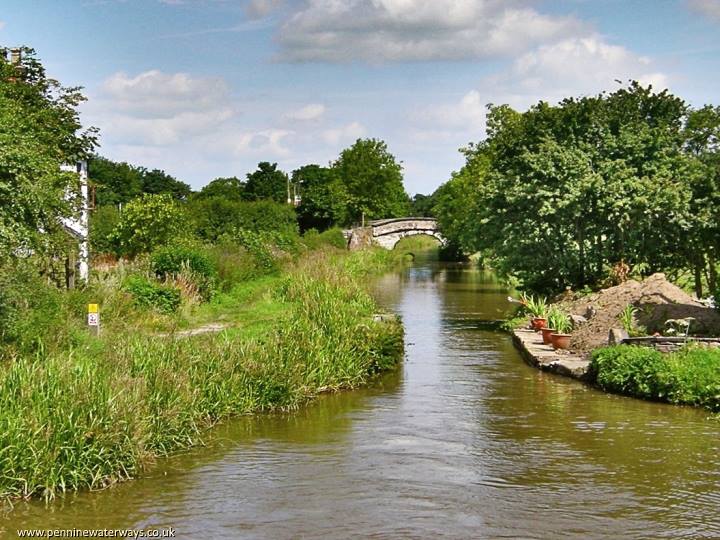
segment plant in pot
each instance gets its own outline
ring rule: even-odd
[[[551,334],[550,337],[552,346],[556,349],[568,349],[570,344],[570,332],[572,328],[572,323],[568,314],[558,309],[556,314],[554,314],[553,321],[553,325],[555,328],[556,332]]]
[[[547,315],[547,302],[545,298],[539,296],[536,298],[532,295],[527,295],[523,294],[521,297],[521,302],[524,306],[526,311],[532,316],[531,323],[532,328],[537,331],[546,326],[547,322],[546,313]]]
[[[556,325],[559,318],[562,318],[564,314],[562,312],[557,306],[551,305],[547,311],[547,322],[546,326],[541,329],[543,343],[547,345],[551,345],[551,336],[553,333],[557,333]]]

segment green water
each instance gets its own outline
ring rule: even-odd
[[[525,365],[505,334],[480,329],[483,321],[501,318],[508,307],[506,290],[489,276],[472,269],[418,261],[413,268],[381,278],[374,289],[381,304],[401,314],[406,328],[407,357],[401,370],[368,389],[325,397],[296,414],[241,418],[213,430],[206,446],[158,463],[146,477],[101,492],[70,495],[47,506],[41,502],[19,503],[0,520],[0,533],[13,538],[17,528],[123,528],[174,527],[178,538],[268,538],[720,538],[720,421],[708,420],[706,412],[603,394],[573,381],[539,372]]]

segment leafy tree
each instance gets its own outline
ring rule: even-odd
[[[218,178],[212,181],[201,189],[195,196],[196,199],[214,198],[217,197],[222,198],[228,201],[240,201],[244,199],[245,183],[236,177],[229,177],[225,178]]]
[[[699,180],[693,184],[692,208],[693,224],[692,232],[680,246],[680,251],[686,253],[693,269],[696,293],[699,298],[703,296],[703,278],[708,285],[710,294],[718,295],[717,261],[720,250],[720,226],[717,210],[720,205],[720,108],[707,105],[697,110],[689,111],[684,131],[686,149],[699,163],[702,168],[702,173]]]
[[[490,167],[489,153],[485,147],[471,145],[467,148],[462,149],[467,161],[465,166],[459,171],[454,173],[449,181],[439,187],[432,196],[434,203],[433,212],[438,221],[439,226],[448,242],[446,249],[460,257],[472,254],[480,249],[479,237],[482,233],[480,226],[480,212],[478,206],[480,199],[480,190],[484,183]]]
[[[367,219],[398,217],[409,214],[409,198],[403,187],[402,167],[389,152],[385,142],[374,139],[358,139],[352,146],[342,151],[338,159],[332,167],[347,192],[347,220],[360,221],[363,216]]]
[[[423,217],[434,217],[434,212],[433,208],[436,202],[434,195],[415,194],[410,203],[410,212],[412,216]]]
[[[277,163],[261,162],[255,172],[247,174],[247,181],[245,187],[245,200],[258,200],[269,199],[279,203],[283,203],[287,202],[288,192],[287,194],[288,177],[285,173],[277,169]]]
[[[143,193],[143,178],[142,169],[132,166],[125,162],[115,162],[101,156],[95,155],[88,162],[88,171],[91,182],[95,185],[96,194],[95,194],[97,206],[124,204],[137,197]]]
[[[299,190],[301,197],[301,202],[297,209],[299,223],[302,230],[308,230],[312,228],[319,230],[325,230],[336,224],[341,224],[346,222],[348,194],[346,188],[332,169],[312,164],[304,166],[292,172],[292,182]]]
[[[200,199],[189,202],[189,212],[191,216],[195,232],[199,237],[209,241],[215,241],[223,235],[233,235],[239,229],[251,230],[256,232],[271,231],[297,234],[298,226],[294,207],[285,203],[281,204],[269,200],[255,201],[236,201],[228,200],[222,197],[209,197]]]
[[[170,194],[145,194],[140,198],[134,199],[124,206],[118,223],[113,234],[113,240],[119,248],[120,254],[132,256],[142,253],[153,251],[156,247],[165,245],[187,235],[186,216],[184,209],[174,200]]]
[[[58,81],[48,78],[43,67],[31,48],[22,48],[22,58],[18,66],[6,61],[8,49],[0,49],[0,261],[22,250],[48,251],[64,243],[65,239],[60,226],[60,218],[74,215],[78,210],[79,183],[76,173],[61,171],[59,166],[87,158],[96,144],[96,131],[93,127],[83,132],[77,109],[78,105],[85,100],[79,89],[62,87]]]
[[[97,207],[90,215],[89,232],[90,230],[90,249],[93,254],[117,253],[118,252],[114,233],[120,219],[120,213],[118,209],[115,205],[105,205]]]
[[[191,192],[190,186],[180,181],[158,169],[148,170],[142,167],[134,166],[124,162],[115,162],[109,159],[96,155],[89,160],[88,165],[90,179],[96,187],[96,204],[100,206],[111,204],[124,204],[144,193],[153,194],[168,193],[178,200],[186,200]]]
[[[142,189],[144,193],[153,194],[160,194],[164,193],[171,194],[177,200],[186,200],[191,193],[191,189],[189,185],[172,177],[163,171],[158,169],[154,169],[149,171],[142,169]]]
[[[649,272],[685,264],[684,255],[680,249],[693,227],[692,194],[703,175],[698,161],[684,152],[682,128],[688,110],[682,100],[666,92],[658,93],[632,82],[628,87],[609,94],[565,100],[555,107],[541,102],[521,115],[506,106],[489,108],[487,142],[469,152],[467,169],[474,158],[487,151],[491,165],[484,177],[465,171],[476,178],[478,187],[474,204],[477,223],[474,248],[491,252],[500,271],[519,277],[530,288],[558,290],[567,285],[579,287],[597,283],[607,275],[608,268],[621,261]],[[461,230],[447,229],[446,234],[463,243]],[[451,198],[463,196],[461,188]]]

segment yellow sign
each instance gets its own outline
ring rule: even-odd
[[[88,304],[88,313],[99,313],[98,304]]]

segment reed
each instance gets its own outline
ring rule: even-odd
[[[402,325],[372,321],[377,307],[356,279],[372,270],[362,269],[366,261],[377,271],[385,255],[342,255],[332,252],[313,255],[311,260],[302,260],[273,281],[265,281],[266,293],[258,303],[269,302],[282,314],[262,326],[261,332],[240,329],[183,339],[149,337],[132,330],[107,336],[93,348],[85,345],[31,355],[15,354],[0,365],[0,496],[5,498],[39,496],[49,499],[68,490],[100,488],[141,474],[156,458],[200,442],[205,430],[220,420],[236,415],[263,411],[295,409],[321,392],[357,387],[368,382],[378,372],[395,367],[403,351]]]

